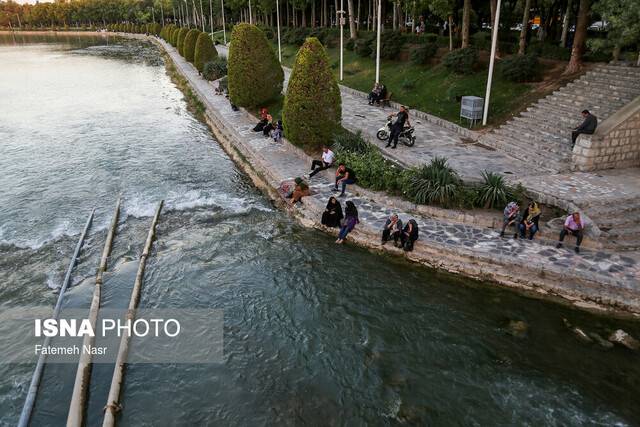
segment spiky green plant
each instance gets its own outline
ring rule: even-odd
[[[462,187],[462,181],[456,172],[450,167],[449,167],[445,158],[435,157],[429,164],[417,169],[413,169],[409,174],[407,181],[408,186],[404,192],[414,201],[419,204],[436,204],[445,207],[449,207],[455,205],[459,200]]]
[[[482,174],[483,182],[477,189],[477,194],[476,205],[489,209],[496,207],[503,207],[507,202],[509,198],[509,189],[502,175],[484,170]]]

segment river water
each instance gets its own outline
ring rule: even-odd
[[[207,128],[191,115],[178,89],[167,75],[157,50],[146,43],[103,37],[1,37],[0,42],[0,308],[53,304],[73,247],[91,207],[97,207],[96,218],[65,301],[65,307],[88,308],[96,268],[116,198],[123,195],[123,213],[103,294],[103,306],[125,306],[152,212],[160,198],[167,201],[142,292],[141,307],[204,307],[224,310],[224,363],[201,365],[165,364],[128,366],[120,425],[418,425],[639,425],[640,365],[638,355],[620,347],[608,350],[581,342],[563,325],[563,318],[601,336],[620,326],[638,336],[638,324],[606,319],[408,264],[402,260],[375,255],[350,245],[337,247],[329,236],[299,227],[290,217],[274,208],[219,147]],[[61,425],[66,417],[75,369],[73,365],[47,365],[32,425]],[[14,425],[21,410],[33,364],[0,364],[0,425]],[[100,422],[113,366],[95,366],[88,410],[89,426]],[[509,321],[524,320],[530,327],[524,335],[510,333]]]

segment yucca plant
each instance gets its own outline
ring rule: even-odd
[[[462,187],[462,182],[458,175],[453,169],[449,167],[445,158],[436,157],[429,164],[417,169],[412,170],[407,181],[408,187],[404,192],[418,204],[437,204],[446,207],[455,205],[458,201]]]
[[[476,205],[489,209],[497,207],[503,207],[507,202],[509,198],[509,189],[504,180],[503,176],[496,173],[490,172],[485,170],[482,174],[483,182],[478,188],[477,191]]]

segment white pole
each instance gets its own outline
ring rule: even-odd
[[[498,34],[501,0],[497,0],[495,19],[493,26],[492,44],[488,77],[484,104],[483,119],[483,126],[486,126],[488,116],[490,95],[494,68],[496,50]]]
[[[209,21],[210,26],[210,30],[213,35],[213,23],[212,6],[212,0],[209,0],[210,12],[210,23]]]
[[[224,44],[226,47],[227,42],[226,37],[225,20],[224,9],[224,0],[221,0],[221,12],[222,18],[223,34],[223,38]]]
[[[343,79],[343,63],[344,31],[343,29],[344,25],[344,3],[343,5],[344,0],[341,0],[340,5],[340,10],[338,13],[340,21],[340,81],[344,80]]]
[[[378,0],[378,6],[377,29],[377,34],[376,57],[376,83],[379,83],[380,71],[380,54],[381,32],[381,8],[382,0]]]
[[[279,0],[276,0],[276,4],[277,22],[277,28],[278,46],[278,50],[279,60],[280,64],[282,62],[281,51],[281,44],[280,25],[279,4]]]
[[[252,19],[252,15],[251,0],[249,0],[248,4],[249,8],[249,23],[252,24],[253,24]]]

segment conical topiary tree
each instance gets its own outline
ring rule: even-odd
[[[284,77],[282,68],[276,56],[263,31],[254,25],[243,23],[233,27],[229,52],[228,71],[228,88],[231,102],[238,106],[249,107],[259,106],[281,94]]]
[[[184,41],[183,46],[183,56],[188,62],[193,63],[194,61],[195,47],[198,36],[202,33],[196,29],[191,29],[187,34]]]
[[[217,57],[217,52],[209,35],[205,33],[200,33],[197,39],[195,47],[194,60],[194,65],[201,74],[204,70],[204,66],[207,62],[211,61]]]
[[[187,28],[181,28],[178,34],[177,40],[177,44],[176,48],[177,48],[180,55],[184,57],[184,41],[186,37],[186,36],[190,30]]]
[[[178,38],[181,28],[176,26],[173,30],[171,34],[171,45],[177,48],[178,44]]]
[[[331,70],[330,61],[325,49],[316,37],[309,37],[298,51],[295,63],[289,81],[283,109],[283,123],[286,137],[296,145],[316,148],[323,144],[327,144],[340,125],[341,117],[341,97],[337,81]]]

